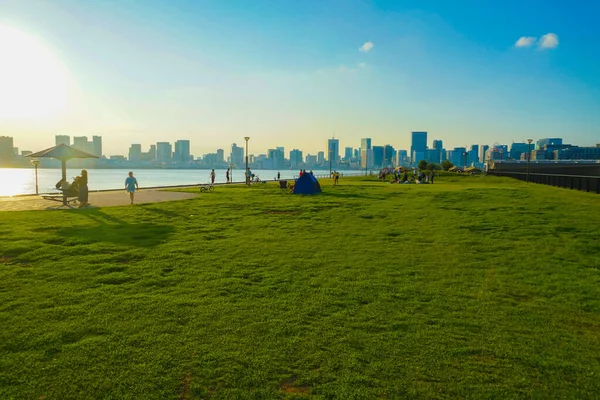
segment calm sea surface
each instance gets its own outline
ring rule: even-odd
[[[156,169],[141,169],[133,172],[141,187],[168,186],[208,183],[210,179],[210,170],[178,170]],[[31,168],[16,169],[10,168],[0,168],[0,196],[11,196],[19,194],[35,194],[35,170]],[[130,170],[118,169],[88,169],[89,190],[119,189],[124,188],[124,182]],[[61,169],[38,169],[39,193],[56,192],[55,185],[61,178]],[[251,170],[262,179],[271,180],[276,177],[277,171],[271,170]],[[281,179],[293,179],[299,172],[295,170],[281,170]],[[237,170],[233,169],[233,176],[234,182],[244,182],[244,169]],[[226,182],[225,174],[227,170],[216,170],[216,183],[222,183]],[[74,177],[80,174],[80,169],[67,169],[67,177],[71,182]],[[313,170],[314,175],[328,175],[329,170]],[[361,171],[344,171],[344,175],[361,174]]]

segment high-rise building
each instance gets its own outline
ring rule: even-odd
[[[4,136],[0,136],[0,156],[4,156],[8,157],[13,155],[14,149],[14,141],[13,137]]]
[[[317,164],[317,157],[318,156],[314,155],[307,154],[305,159],[305,163],[306,163],[308,167],[312,167],[313,165]]]
[[[344,161],[350,161],[353,157],[353,148],[351,147],[345,147]]]
[[[217,164],[223,164],[225,161],[224,154],[224,150],[222,149],[217,149],[216,156],[216,160],[215,160]]]
[[[70,136],[66,135],[56,135],[55,138],[55,145],[57,146],[61,144],[66,144],[64,145],[70,146]]]
[[[88,151],[88,141],[86,136],[82,136],[80,137],[73,137],[73,147],[83,151]]]
[[[171,143],[165,142],[158,142],[156,145],[156,161],[161,162],[171,162],[172,160],[172,147]]]
[[[327,145],[327,149],[328,153],[327,152],[328,161],[330,161],[332,168],[336,168],[339,164],[339,139],[337,139],[331,138],[333,139],[328,139]]]
[[[447,159],[455,166],[466,166],[468,162],[468,155],[467,151],[465,147],[458,147],[451,150],[447,151]]]
[[[324,164],[325,162],[325,152],[321,151],[317,153],[317,163],[320,164]]]
[[[384,147],[382,146],[373,146],[372,150],[373,158],[372,156],[373,162],[373,167],[378,168],[384,167],[383,166]]]
[[[468,152],[468,164],[471,165],[475,164],[479,164],[479,145],[471,145],[470,149]]]
[[[384,146],[383,161],[383,167],[388,167],[393,165],[394,163],[394,159],[396,155],[396,151],[393,146],[392,146],[388,144]]]
[[[177,140],[175,143],[175,147],[173,159],[174,162],[185,163],[190,161],[190,140]]]
[[[92,138],[91,147],[91,154],[95,155],[98,157],[102,157],[103,154],[102,149],[102,138],[103,137],[94,135]],[[90,145],[91,144],[88,144],[88,149]]]
[[[520,160],[522,154],[527,154],[529,150],[530,145],[527,143],[512,143],[510,149],[508,158],[516,160]],[[532,145],[530,150],[534,150],[533,145]]]
[[[480,146],[480,152],[479,157],[481,161],[481,162],[485,162],[488,149],[489,149],[489,145],[484,145]]]
[[[408,161],[408,154],[407,150],[397,150],[396,155],[395,165],[398,166],[408,166],[409,162]]]
[[[412,141],[410,147],[410,152],[411,154],[415,152],[416,151],[421,153],[425,153],[425,150],[427,150],[427,132],[412,132]]]
[[[360,157],[361,161],[361,168],[371,168],[373,165],[373,157],[371,143],[371,138],[362,138],[361,141],[361,153]]]
[[[244,149],[245,148],[237,146],[234,142],[231,146],[230,159],[230,163],[234,164],[234,168],[241,168],[245,171],[244,153]]]
[[[443,141],[441,140],[433,140],[433,149],[438,150],[442,150],[443,148]]]
[[[296,168],[300,167],[303,163],[303,154],[301,150],[295,149],[291,151],[290,152],[289,156],[290,162],[290,164],[292,168]]]
[[[267,153],[270,166],[275,169],[281,169],[284,167],[285,163],[285,159],[284,154],[282,150],[284,148],[278,148],[274,149],[269,149]]]
[[[129,150],[129,161],[136,162],[140,161],[142,157],[142,151],[141,144],[131,144]]]
[[[560,146],[564,143],[562,138],[544,138],[538,140],[536,146],[536,150],[545,149],[543,148],[547,145],[554,146]]]

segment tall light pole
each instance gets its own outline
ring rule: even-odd
[[[531,144],[533,140],[531,139],[527,139],[528,145],[527,164],[527,175],[526,180],[528,184],[529,182],[530,167],[531,149]]]
[[[332,175],[332,158],[331,160],[332,155],[332,151],[333,150],[329,149],[329,159],[330,178]]]
[[[248,142],[250,138],[251,137],[244,137],[246,144],[246,159],[245,157],[246,165],[246,182],[249,187],[250,183],[250,179],[248,165],[248,159],[249,161],[248,154]]]
[[[39,160],[32,159],[31,162],[34,165],[35,169],[36,190],[36,195],[39,194],[38,177],[38,166],[40,162]]]

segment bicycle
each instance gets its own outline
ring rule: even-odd
[[[211,184],[207,184],[205,185],[201,185],[200,188],[200,192],[204,192],[202,193],[209,191],[211,192],[214,191],[214,186]]]

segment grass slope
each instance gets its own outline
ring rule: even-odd
[[[310,197],[286,195],[273,184],[245,187],[222,187],[191,200],[150,205],[55,212],[14,212],[0,215],[0,399],[35,399],[368,398],[598,398],[600,386],[600,196],[492,177],[441,178],[433,185],[390,185],[363,178],[343,178],[338,188],[323,180],[324,194]]]

